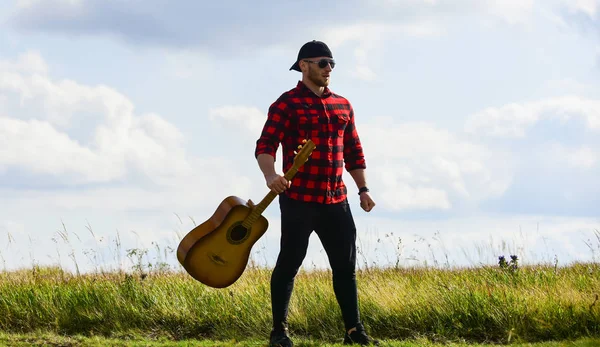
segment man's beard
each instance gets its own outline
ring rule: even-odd
[[[329,82],[328,80],[324,80],[322,76],[316,71],[309,67],[309,72],[308,76],[309,80],[313,82],[316,85],[320,87],[324,87],[328,86]]]

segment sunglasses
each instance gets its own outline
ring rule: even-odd
[[[306,62],[318,64],[319,68],[323,69],[324,68],[329,64],[333,70],[334,66],[335,68],[335,61],[332,59],[325,59],[325,58],[318,61],[314,61],[305,59]]]

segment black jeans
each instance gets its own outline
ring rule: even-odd
[[[294,284],[295,277],[306,255],[310,235],[314,230],[319,238],[328,257],[333,276],[332,280],[334,292],[342,313],[346,330],[353,328],[360,322],[359,316],[356,279],[355,273],[356,259],[356,228],[348,201],[336,204],[330,204],[308,203],[291,199],[283,193],[279,195],[281,215],[281,231],[280,250],[271,279],[271,292],[273,323],[274,329],[280,329],[283,324],[287,325],[288,307]]]

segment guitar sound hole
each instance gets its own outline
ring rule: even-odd
[[[236,242],[240,242],[243,241],[246,236],[248,231],[244,226],[240,225],[237,225],[232,228],[230,236],[232,241]]]

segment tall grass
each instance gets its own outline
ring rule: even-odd
[[[496,342],[500,343],[571,339],[589,336],[600,336],[600,267],[594,252],[600,248],[590,240],[586,243],[594,255],[592,262],[558,266],[557,260],[554,264],[522,265],[517,255],[500,255],[496,264],[469,267],[437,266],[407,266],[398,263],[385,268],[364,262],[357,272],[361,315],[370,333],[380,339],[428,339],[434,341]],[[239,280],[227,289],[214,289],[197,282],[180,269],[168,266],[164,260],[169,256],[148,258],[148,249],[126,249],[126,256],[134,265],[130,271],[106,271],[98,262],[95,251],[88,258],[94,261],[96,271],[84,273],[79,271],[73,247],[69,247],[68,258],[75,263],[76,271],[67,271],[59,266],[41,266],[33,264],[31,268],[0,272],[0,331],[22,333],[44,331],[63,334],[103,335],[113,337],[137,335],[175,339],[199,338],[222,339],[266,339],[270,329],[270,269],[252,262]],[[339,340],[343,333],[342,318],[332,289],[331,272],[327,269],[301,270],[297,278],[290,308],[290,330],[293,335],[325,341]],[[64,242],[69,243],[69,234],[65,228],[58,235]],[[118,236],[114,244],[118,248],[115,257],[122,257]],[[596,236],[600,246],[600,233],[596,231]]]
[[[558,268],[550,266],[506,267],[499,266],[470,269],[378,269],[362,270],[358,273],[361,312],[368,329],[374,336],[387,339],[406,339],[427,337],[433,340],[493,341],[498,342],[555,340],[600,335],[600,304],[597,299],[600,283],[600,265],[591,263]],[[174,339],[207,337],[215,339],[238,339],[267,337],[270,328],[269,270],[256,267],[248,269],[237,283],[226,289],[215,289],[204,286],[182,273],[152,273],[147,275],[116,273],[74,275],[57,268],[34,267],[30,270],[1,273],[0,278],[0,330],[12,332],[49,331],[64,334],[85,334],[115,336],[142,334],[150,336],[167,336]],[[340,338],[342,333],[341,317],[331,287],[329,270],[299,273],[291,304],[290,321],[292,334],[328,341]]]

